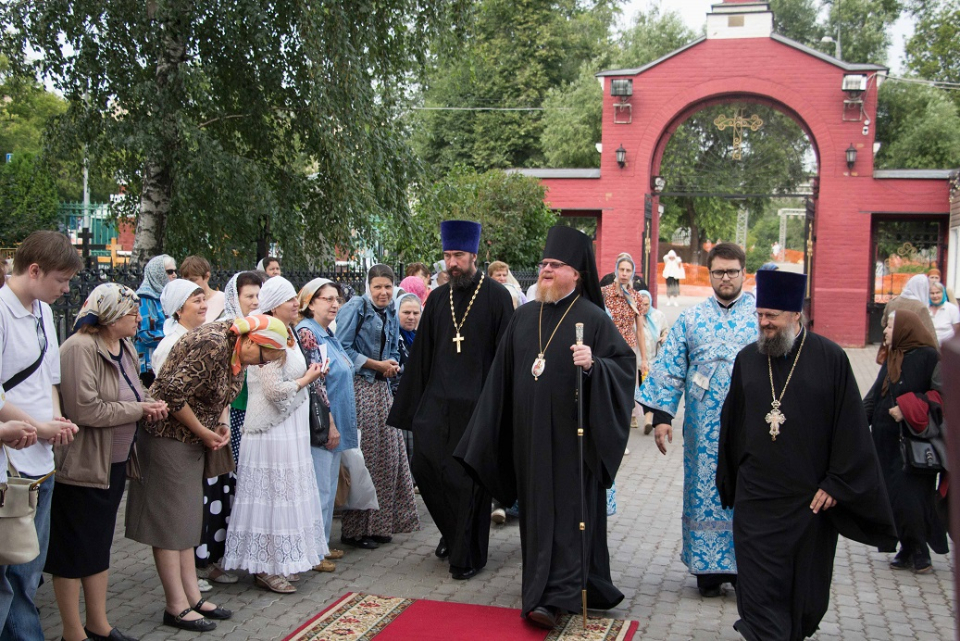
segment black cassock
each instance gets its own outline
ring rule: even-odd
[[[423,500],[449,548],[451,567],[480,569],[486,564],[490,524],[491,496],[472,479],[452,455],[467,426],[496,352],[497,345],[513,313],[512,299],[507,289],[492,279],[486,277],[461,330],[461,352],[457,353],[456,335],[451,317],[449,283],[438,287],[428,297],[409,359],[406,364],[387,424],[414,433],[412,470]],[[472,288],[454,291],[454,304],[458,323],[462,320],[480,279],[477,272]]]
[[[571,347],[575,342],[575,323],[584,323],[584,343],[593,349],[594,365],[584,379],[586,535],[588,555],[588,607],[613,608],[624,596],[612,583],[606,536],[606,510],[605,489],[611,486],[626,448],[635,380],[635,356],[604,311],[582,297],[574,303],[545,353],[546,367],[537,381],[530,371],[538,354],[540,303],[532,302],[517,309],[501,343],[472,420],[454,456],[461,459],[491,493],[505,505],[519,498],[522,559],[522,614],[542,604],[573,612],[581,611],[581,549],[576,386],[577,368],[573,365]],[[542,340],[545,344],[576,294],[556,303],[542,306]]]
[[[729,393],[722,410],[717,483],[723,507],[734,507],[733,530],[738,572],[736,595],[740,618],[735,627],[749,641],[799,640],[814,634],[827,609],[838,535],[890,551],[896,544],[896,530],[855,378],[845,352],[832,341],[804,330],[808,335],[780,408],[786,419],[775,442],[765,417],[771,409],[772,394],[767,356],[760,353],[756,343],[746,346],[736,357]],[[799,336],[791,353],[772,359],[773,381],[779,398],[803,336]],[[814,515],[809,506],[819,488],[838,501],[835,507]]]

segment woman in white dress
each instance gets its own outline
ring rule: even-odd
[[[309,439],[309,405],[306,387],[321,377],[320,364],[307,365],[300,347],[291,339],[284,360],[259,368],[250,368],[247,379],[248,397],[238,464],[236,495],[226,541],[225,569],[243,569],[254,574],[257,586],[282,594],[296,592],[292,582],[299,580],[299,572],[307,571],[320,564],[328,552]],[[298,318],[297,293],[289,281],[278,275],[267,281],[259,293],[260,313],[272,315],[289,327],[291,338],[297,335],[291,326]]]
[[[929,310],[939,344],[942,345],[956,334],[960,327],[960,311],[955,304],[948,302],[944,286],[939,282],[931,282],[929,289]]]
[[[666,281],[667,289],[667,306],[678,306],[677,298],[680,292],[680,280],[685,279],[685,270],[683,266],[682,261],[675,251],[671,249],[664,258],[664,264],[663,275]]]

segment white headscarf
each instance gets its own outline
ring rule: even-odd
[[[271,312],[285,302],[297,297],[297,293],[294,287],[288,280],[281,276],[276,276],[266,281],[261,288],[259,295],[259,309],[252,315]]]
[[[236,284],[238,277],[242,272],[238,272],[231,277],[224,289],[225,300],[224,307],[224,316],[231,319],[235,318],[239,318],[243,316],[239,303],[239,292]]]
[[[166,317],[163,328],[165,336],[170,334],[178,323],[173,317],[175,313],[179,311],[190,297],[196,292],[203,290],[197,284],[185,279],[177,279],[168,282],[164,287],[160,295],[160,301],[163,312]]]
[[[930,297],[929,292],[929,278],[924,274],[916,274],[908,280],[901,292],[900,296],[906,299],[920,301],[928,306]]]

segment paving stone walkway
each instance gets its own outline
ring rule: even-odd
[[[488,566],[475,578],[466,582],[451,580],[445,565],[432,555],[440,535],[420,501],[423,531],[395,537],[395,542],[369,552],[349,550],[334,574],[305,573],[296,594],[282,596],[256,588],[246,576],[236,585],[218,586],[206,597],[235,611],[234,619],[220,623],[216,631],[200,635],[160,626],[164,599],[148,547],[123,538],[121,513],[113,553],[108,611],[113,625],[145,641],[198,638],[236,641],[281,639],[344,592],[353,591],[520,608],[520,568],[519,530],[515,521],[492,528]],[[629,450],[617,480],[619,513],[609,520],[609,544],[614,581],[627,597],[612,615],[640,621],[638,638],[651,641],[740,639],[731,626],[737,618],[735,595],[731,589],[717,599],[702,599],[684,565],[679,561],[682,460],[678,437],[666,457],[658,452],[651,437],[632,429]],[[815,638],[820,640],[873,641],[912,639],[935,641],[956,638],[952,556],[933,556],[934,573],[921,576],[889,569],[888,556],[842,538],[837,553],[830,608]],[[60,622],[49,581],[37,594],[47,639],[60,639]],[[878,368],[873,362],[875,349],[848,349],[862,392],[870,388]],[[478,631],[477,639],[497,639],[495,631]],[[339,540],[340,522],[334,520],[334,540]]]

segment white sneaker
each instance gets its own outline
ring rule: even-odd
[[[201,593],[212,591],[213,587],[206,579],[200,578],[198,580],[198,588]]]
[[[505,509],[501,508],[497,508],[492,511],[491,515],[491,519],[494,524],[500,525],[504,524],[506,520],[506,513]]]

